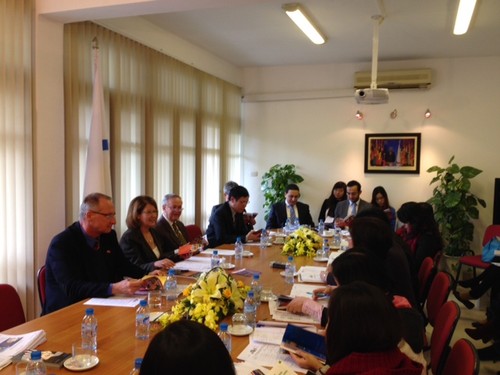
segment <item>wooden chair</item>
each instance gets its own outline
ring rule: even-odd
[[[42,309],[43,310],[46,300],[46,293],[45,289],[46,281],[46,268],[44,264],[43,266],[41,266],[37,272],[37,283],[39,299]]]
[[[479,363],[477,350],[469,340],[465,339],[459,339],[453,346],[444,364],[441,375],[478,375],[480,366]]]
[[[2,307],[0,310],[0,332],[24,323],[26,321],[22,304],[19,296],[15,288],[8,284],[0,284],[0,299]]]
[[[476,269],[486,269],[490,267],[490,263],[482,262],[481,255],[477,255],[471,250],[467,250],[460,258],[458,264],[457,271],[454,280],[453,286],[452,290],[456,290],[459,281],[462,268],[463,265],[467,266],[472,267],[473,271],[473,277],[477,277]],[[482,246],[486,245],[492,238],[496,236],[500,236],[500,225],[489,225],[486,229],[484,235],[483,234]]]
[[[447,359],[449,351],[449,344],[460,316],[460,309],[457,303],[453,301],[449,301],[442,305],[436,318],[434,327],[430,341],[430,362],[429,366],[431,369],[433,375],[442,375],[442,371],[444,364]]]

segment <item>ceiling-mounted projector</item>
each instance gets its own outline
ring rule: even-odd
[[[359,89],[355,91],[355,98],[358,104],[383,104],[388,103],[389,97],[389,92],[387,88],[368,88],[364,89]]]

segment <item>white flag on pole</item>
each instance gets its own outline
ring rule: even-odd
[[[98,192],[106,194],[112,196],[110,165],[109,137],[108,122],[105,115],[103,88],[100,68],[99,51],[96,37],[93,41],[94,67],[92,115],[89,134],[83,195],[84,197],[93,192]]]

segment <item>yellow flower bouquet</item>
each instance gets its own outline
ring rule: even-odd
[[[160,323],[164,326],[181,319],[187,319],[196,321],[205,325],[213,330],[217,330],[217,322],[228,315],[243,310],[244,301],[250,288],[240,281],[236,281],[233,277],[228,275],[222,268],[218,267],[212,269],[206,273],[202,273],[194,284],[189,285],[183,292],[183,299],[179,301],[173,306],[170,314],[165,314],[160,317]]]
[[[317,250],[321,248],[323,239],[315,231],[305,227],[301,227],[292,233],[287,239],[284,245],[282,250],[282,254],[297,256],[303,256],[312,257],[316,256]]]

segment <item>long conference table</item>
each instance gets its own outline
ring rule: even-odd
[[[135,339],[135,308],[100,306],[93,306],[98,320],[98,352],[99,364],[86,372],[97,374],[126,374],[133,368],[134,358],[143,357],[149,342]],[[6,334],[23,334],[42,329],[46,332],[47,341],[39,346],[40,350],[62,351],[71,353],[72,343],[80,341],[80,328],[85,309],[84,300],[65,308],[2,332]],[[253,257],[244,258],[235,262],[234,257],[226,257],[227,261],[235,264],[234,272],[242,268],[261,272],[261,286],[272,286],[273,294],[290,294],[291,285],[285,283],[284,277],[279,274],[284,270],[269,267],[271,261],[286,262],[287,256],[281,254],[282,245],[274,245],[261,250],[257,244],[253,245],[247,244],[244,249],[253,252]],[[238,337],[233,335],[232,342],[232,359],[238,363],[237,357],[249,343],[249,336]],[[259,307],[257,313],[257,320],[272,320],[267,303],[262,303]],[[321,266],[325,263],[316,263],[312,259],[304,257],[296,257],[295,261],[297,269],[305,265],[312,265]],[[59,369],[49,368],[48,374],[66,374],[72,372],[64,368]],[[4,369],[0,371],[2,375],[15,374],[15,366],[10,365]],[[241,280],[248,286],[253,278],[233,275],[235,279]],[[219,249],[234,249],[234,245],[221,245]],[[181,284],[187,284],[182,275],[177,281]],[[223,321],[230,322],[230,316]],[[210,256],[202,253],[198,256]]]

